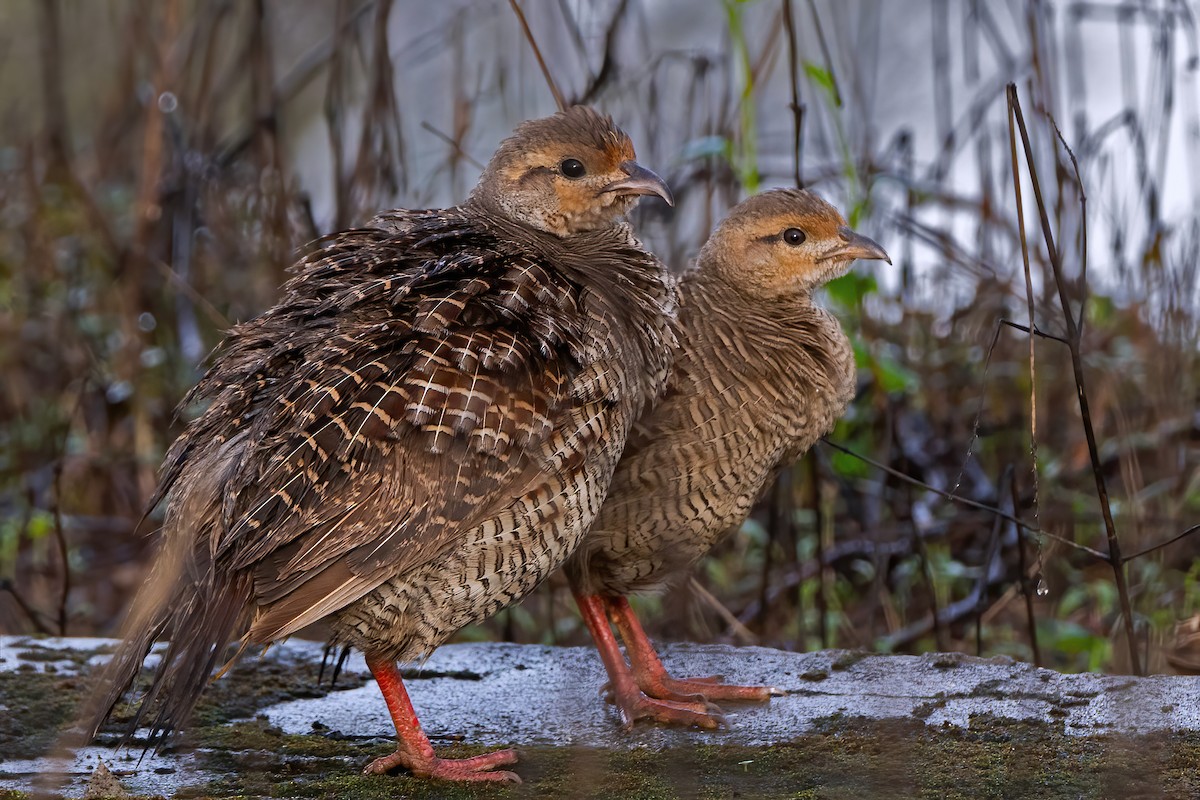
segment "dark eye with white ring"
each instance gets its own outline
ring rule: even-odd
[[[797,228],[787,228],[782,234],[783,241],[792,246],[798,246],[804,242],[806,238],[804,232]]]
[[[562,161],[559,167],[562,174],[569,179],[577,179],[583,177],[586,173],[586,169],[583,163],[577,159],[569,158]]]

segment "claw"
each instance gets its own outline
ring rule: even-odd
[[[642,690],[651,697],[670,700],[699,697],[709,701],[748,702],[763,702],[772,697],[784,696],[784,692],[775,687],[765,686],[746,686],[721,683],[721,676],[714,676],[695,678],[676,679],[664,673],[660,675],[654,675],[642,685]]]
[[[725,717],[719,708],[710,703],[653,699],[639,692],[634,695],[620,698],[617,703],[624,729],[631,730],[636,722],[646,720],[663,724],[691,726],[711,730],[726,726]]]

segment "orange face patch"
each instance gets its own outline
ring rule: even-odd
[[[616,191],[605,191],[610,184],[631,178],[621,164],[635,159],[635,150],[629,137],[612,123],[611,119],[589,108],[576,106],[549,117],[524,122],[501,146],[481,178],[479,192],[490,196],[513,217],[560,236],[608,226],[629,210],[636,200]]]
[[[835,208],[809,193],[786,190],[765,193],[749,199],[737,207],[713,234],[702,255],[702,261],[709,263],[732,283],[753,296],[767,298],[810,289],[830,278],[838,268],[838,263],[822,260],[823,255],[840,246],[843,240],[839,228],[846,223]],[[803,240],[789,243],[785,235],[791,228],[803,232]]]
[[[839,237],[838,227],[845,224],[840,215],[835,212],[831,214],[807,213],[774,215],[763,217],[753,217],[747,220],[740,226],[743,234],[747,239],[761,240],[782,235],[784,231],[790,228],[797,228],[804,233],[807,241],[833,241]]]
[[[615,193],[601,193],[601,189],[610,183],[627,177],[620,165],[635,158],[634,148],[628,138],[613,130],[606,138],[606,146],[601,150],[590,144],[546,143],[523,154],[505,167],[502,172],[505,180],[517,185],[537,180],[547,180],[556,198],[556,214],[563,219],[559,225],[548,219],[552,228],[570,227],[568,220],[586,219],[602,213],[616,204],[621,205],[621,214],[632,205],[632,200]],[[564,174],[563,163],[571,159],[578,161],[586,168],[584,174],[577,178],[571,178]]]
[[[586,176],[611,175],[614,181],[619,175],[621,162],[635,160],[634,148],[628,138],[614,131],[603,150],[590,145],[559,143],[546,144],[523,153],[521,157],[505,165],[502,173],[507,180],[515,182],[535,170],[542,169],[557,171],[566,159],[576,159],[586,167]]]

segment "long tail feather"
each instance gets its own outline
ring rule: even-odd
[[[125,639],[103,673],[97,694],[84,710],[79,727],[86,740],[93,738],[137,679],[144,662],[155,642],[170,634],[170,641],[154,671],[150,686],[138,702],[138,707],[123,736],[126,742],[146,719],[151,719],[148,746],[159,745],[164,735],[185,725],[209,681],[210,674],[225,653],[226,645],[244,629],[252,591],[252,575],[244,573],[221,577],[204,568],[196,568],[195,558],[170,551],[177,549],[168,545],[157,559],[156,568],[134,604],[127,621]]]
[[[149,745],[160,744],[164,735],[186,724],[228,643],[246,629],[253,592],[253,575],[247,570],[214,569],[210,539],[221,524],[221,499],[227,468],[237,454],[236,442],[227,442],[187,465],[175,486],[164,523],[163,543],[149,578],[135,600],[124,625],[122,645],[103,673],[96,693],[82,711],[77,729],[90,742],[138,677],[143,664],[155,642],[169,636],[169,642],[124,736],[127,741],[146,719],[151,719]]]

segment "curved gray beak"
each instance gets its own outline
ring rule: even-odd
[[[883,248],[877,243],[871,239],[855,232],[847,226],[842,225],[837,229],[843,244],[823,254],[819,260],[824,261],[833,259],[850,261],[855,259],[872,260],[884,260],[891,265],[891,259]]]
[[[600,194],[614,192],[626,195],[655,195],[660,197],[670,206],[674,205],[673,196],[665,182],[658,175],[634,161],[625,161],[620,164],[620,169],[625,173],[627,177],[613,182],[600,189]]]

